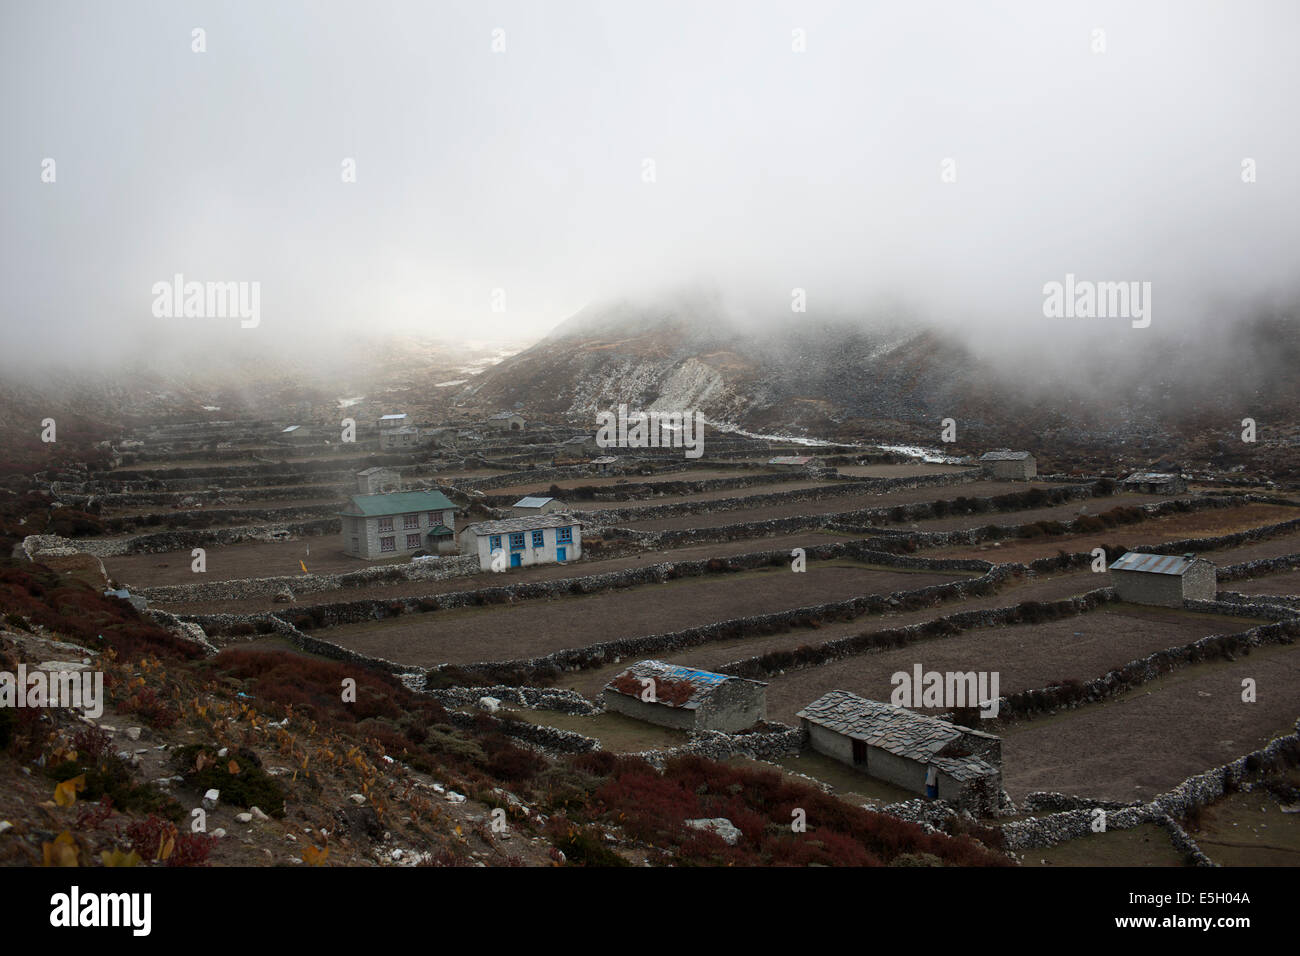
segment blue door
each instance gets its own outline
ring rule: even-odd
[[[567,558],[567,547],[557,547],[557,562],[565,562]]]
[[[521,553],[511,553],[510,566],[513,567],[521,567]]]

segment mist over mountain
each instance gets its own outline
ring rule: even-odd
[[[1207,429],[1231,433],[1248,416],[1277,426],[1293,419],[1300,387],[1291,371],[1300,355],[1300,323],[1295,310],[1255,309],[1220,327],[1203,324],[1134,330],[1128,323],[1112,325],[1109,334],[1050,326],[1047,318],[1038,334],[1059,344],[989,341],[980,330],[954,334],[950,326],[894,312],[826,317],[745,313],[717,294],[693,292],[647,301],[622,300],[583,310],[532,347],[493,368],[466,390],[476,405],[506,407],[519,403],[532,413],[588,420],[598,410],[623,403],[635,408],[701,410],[710,420],[758,431],[778,431],[824,438],[903,437],[937,440],[940,420],[947,417],[990,438],[1021,433],[1096,442],[1189,435]]]

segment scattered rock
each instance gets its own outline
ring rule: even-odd
[[[202,799],[202,805],[205,810],[211,811],[216,809],[218,804],[220,792],[216,789],[209,789],[204,795]]]
[[[142,728],[138,727],[131,727],[126,730],[127,737],[133,740],[139,740],[142,733]]]
[[[366,797],[360,793],[351,793],[348,799],[353,803],[359,806],[366,804]]]
[[[252,823],[253,815],[247,811],[236,815],[237,822],[244,824]]]
[[[704,819],[685,820],[685,825],[694,829],[714,832],[729,845],[735,845],[742,835],[740,830],[732,824],[728,818],[704,818]]]
[[[495,714],[500,710],[501,702],[498,698],[488,696],[484,696],[479,699],[478,704],[480,708],[490,713]]]
[[[465,796],[454,791],[448,791],[446,794],[446,801],[453,803],[463,803],[467,800]]]

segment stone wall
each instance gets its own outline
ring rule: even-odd
[[[791,562],[787,550],[770,550],[705,560],[670,562],[576,577],[506,584],[460,591],[396,598],[365,599],[295,607],[294,614],[312,616],[314,628],[362,622],[408,613],[428,613],[440,610],[488,605],[511,604],[521,601],[551,599],[577,594],[592,594],[684,578],[749,570]],[[937,571],[964,571],[986,573],[992,566],[988,562],[965,559],[927,559],[873,551],[862,547],[860,542],[835,542],[805,550],[808,560],[829,560],[848,557],[865,563]],[[471,574],[479,570],[474,555],[452,560],[475,561]],[[446,577],[460,576],[449,572]]]
[[[287,590],[296,596],[322,592],[416,581],[438,581],[477,574],[480,570],[477,556],[446,556],[435,559],[365,568],[341,574],[313,574],[202,582],[184,585],[167,585],[141,589],[137,593],[153,603],[173,604],[208,601],[239,600],[252,597],[271,596]]]
[[[999,699],[998,721],[1007,722],[1025,719],[1046,711],[1070,708],[1100,701],[1151,681],[1171,671],[1212,658],[1238,654],[1245,648],[1275,644],[1291,644],[1300,634],[1300,613],[1284,608],[1265,608],[1214,602],[1187,602],[1187,609],[1246,617],[1269,617],[1279,613],[1287,615],[1287,619],[1235,633],[1210,635],[1185,645],[1164,649],[1130,662],[1095,679],[1030,690]]]
[[[1106,830],[1126,829],[1149,822],[1157,822],[1169,828],[1163,819],[1183,817],[1192,809],[1209,805],[1222,797],[1230,788],[1235,789],[1252,774],[1276,765],[1293,766],[1300,761],[1300,721],[1294,733],[1273,739],[1264,747],[1231,762],[1190,777],[1147,803],[1106,811]],[[1094,816],[1091,807],[1081,806],[1044,816],[1006,823],[1002,827],[1007,849],[1016,850],[1048,846],[1091,835]],[[1180,838],[1171,830],[1176,846],[1182,844],[1198,863],[1203,861],[1190,848],[1195,845],[1184,832]]]
[[[1028,620],[1054,619],[1086,613],[1115,599],[1110,588],[1100,588],[1085,594],[1051,602],[1022,602],[1008,607],[962,611],[914,624],[842,638],[791,651],[778,651],[730,662],[718,668],[719,672],[758,679],[791,670],[822,666],[835,661],[884,648],[897,647],[923,640],[953,636],[972,629],[984,629],[1024,623]],[[1000,584],[1024,567],[1020,565],[1000,565],[988,574]]]
[[[702,501],[671,503],[585,512],[585,517],[596,527],[612,526],[616,522],[634,522],[762,507],[807,501],[819,501],[834,497],[886,493],[889,489],[949,486],[977,481],[981,476],[964,473],[947,473],[934,475],[888,479],[855,478],[818,487]],[[806,474],[796,473],[789,475],[755,475],[740,479],[724,479],[737,487],[769,484],[774,482],[808,478]],[[873,509],[885,515],[889,509]]]
[[[874,595],[743,618],[738,618],[662,634],[628,638],[558,651],[536,658],[455,665],[454,672],[488,674],[501,669],[522,671],[581,670],[619,662],[625,659],[643,659],[665,652],[722,640],[732,640],[747,636],[775,633],[830,620],[850,620],[867,613],[880,613],[911,602],[925,604],[957,599],[966,594],[997,586],[1019,566],[999,566],[979,577],[880,595]]]
[[[735,756],[744,756],[758,760],[770,760],[799,752],[807,741],[804,729],[775,724],[768,725],[782,728],[774,731],[743,734],[731,734],[715,731],[695,731],[688,743],[675,748],[637,752],[627,755],[641,758],[660,769],[673,757],[696,756],[714,760],[723,761]]]
[[[565,689],[518,686],[495,685],[469,688],[459,687],[424,691],[431,697],[448,708],[476,706],[482,697],[490,697],[531,709],[544,709],[579,715],[594,715],[603,712],[603,708],[575,691]]]

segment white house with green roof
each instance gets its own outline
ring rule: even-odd
[[[342,522],[343,550],[347,554],[368,560],[378,560],[411,555],[419,550],[433,554],[455,553],[456,549],[455,522],[456,505],[439,491],[407,491],[382,494],[352,495],[348,505],[338,513]]]

